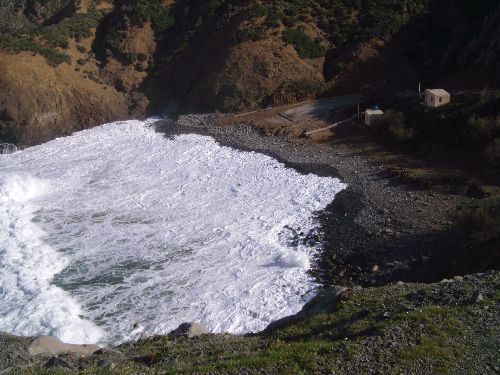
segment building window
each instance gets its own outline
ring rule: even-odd
[[[440,104],[442,102],[442,98],[440,96],[439,100]]]

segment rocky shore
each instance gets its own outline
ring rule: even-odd
[[[327,285],[380,285],[401,280],[431,282],[462,273],[485,271],[484,265],[476,264],[462,268],[459,249],[467,239],[453,224],[458,212],[472,199],[435,190],[418,190],[386,177],[384,165],[371,159],[369,155],[361,154],[358,148],[343,144],[337,145],[310,143],[301,139],[290,140],[283,137],[265,136],[246,123],[220,127],[214,116],[186,115],[180,117],[174,124],[167,122],[163,125],[159,124],[157,128],[168,136],[180,132],[196,132],[212,136],[222,144],[240,149],[265,153],[302,173],[313,173],[318,175],[339,177],[342,181],[348,184],[348,188],[340,193],[327,209],[317,215],[320,226],[320,235],[311,237],[306,234],[296,233],[296,241],[314,242],[319,241],[323,244],[323,250],[316,264],[314,273],[320,283]],[[455,258],[449,254],[449,249],[455,249]]]
[[[311,272],[324,287],[323,291],[297,314],[274,323],[263,332],[249,335],[208,334],[202,326],[185,324],[169,335],[142,339],[116,348],[72,347],[47,338],[22,338],[0,333],[0,374],[19,373],[111,373],[122,374],[155,373],[262,373],[269,374],[305,372],[309,373],[366,374],[393,373],[423,374],[442,373],[499,373],[498,344],[500,275],[493,271],[464,276],[455,272],[461,259],[450,256],[450,249],[459,249],[463,238],[453,224],[454,217],[468,198],[431,190],[415,190],[387,178],[383,167],[348,145],[318,145],[299,140],[292,142],[284,138],[264,136],[247,124],[220,126],[213,115],[184,115],[176,121],[160,120],[156,130],[170,137],[183,133],[196,133],[212,136],[221,144],[244,150],[266,153],[302,173],[338,177],[350,186],[338,195],[326,210],[317,213],[319,233],[294,233],[295,242],[322,243],[323,248]],[[463,267],[466,273],[481,272],[481,269]]]

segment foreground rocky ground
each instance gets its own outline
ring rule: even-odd
[[[252,373],[419,374],[494,374],[499,373],[499,333],[500,273],[496,271],[479,272],[494,265],[480,262],[464,264],[459,252],[461,235],[454,230],[452,221],[457,209],[472,198],[437,190],[415,190],[385,176],[383,167],[348,145],[320,145],[303,142],[291,142],[283,138],[263,136],[247,125],[218,126],[213,116],[183,116],[175,123],[168,121],[158,123],[158,131],[170,137],[183,132],[195,132],[213,136],[221,143],[242,149],[268,153],[301,172],[338,176],[350,186],[325,211],[318,213],[319,233],[291,233],[296,241],[321,242],[325,245],[312,273],[325,288],[298,315],[274,323],[263,332],[240,336],[204,334],[190,338],[176,334],[147,338],[113,348],[69,347],[41,339],[0,335],[0,373],[108,373],[125,374],[162,373]],[[334,286],[343,284],[347,289]]]
[[[499,374],[499,340],[500,275],[497,271],[451,279],[432,284],[411,284],[399,283],[373,288],[353,287],[342,292],[336,288],[328,289],[308,304],[297,316],[275,323],[261,333],[241,336],[209,334],[191,338],[173,335],[149,338],[110,349],[101,349],[88,356],[72,353],[61,354],[57,357],[49,355],[30,356],[28,349],[30,339],[2,335],[0,341],[3,349],[0,355],[0,366],[4,369],[1,373],[49,374],[56,373],[123,374],[195,373],[210,374],[228,373],[249,374],[317,373],[354,374]]]

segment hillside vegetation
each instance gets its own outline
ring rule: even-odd
[[[361,92],[368,95],[390,93],[412,87],[418,82],[464,88],[497,87],[500,81],[499,54],[496,42],[500,31],[500,7],[495,0],[485,0],[478,5],[473,0],[409,0],[398,2],[390,0],[293,0],[289,1],[229,0],[154,0],[150,1],[58,0],[34,1],[0,0],[0,49],[8,53],[28,52],[45,56],[48,66],[68,65],[83,79],[90,80],[122,93],[133,114],[161,111],[167,102],[174,101],[187,111],[231,111],[289,103],[322,95]],[[19,142],[25,142],[17,130],[21,125],[10,113],[12,108],[0,107],[2,133]]]

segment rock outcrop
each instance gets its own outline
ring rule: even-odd
[[[271,323],[266,327],[266,331],[271,331],[300,320],[306,319],[315,315],[330,313],[334,311],[341,299],[342,294],[348,289],[340,286],[333,286],[328,288],[320,290],[316,296],[312,299],[296,314],[282,318]]]
[[[80,345],[64,343],[55,337],[47,336],[39,336],[31,342],[28,348],[28,352],[33,356],[40,355],[52,357],[64,354],[72,354],[81,357],[87,356],[92,354],[100,349],[98,345]]]
[[[61,64],[56,67],[49,65],[41,55],[33,55],[27,52],[18,54],[0,53],[0,137],[7,141],[27,145],[31,145],[47,141],[56,137],[67,135],[75,131],[107,122],[128,117],[128,99],[121,93],[117,92],[114,88],[83,78],[67,64]]]
[[[17,0],[3,0],[0,4],[0,32],[7,32],[35,25],[40,25],[48,21],[53,17],[59,15],[63,16],[64,12],[72,9],[75,5],[75,1],[71,0],[51,0],[39,1]]]
[[[170,332],[170,336],[175,337],[182,337],[193,338],[210,333],[208,329],[204,326],[198,323],[192,322],[188,322],[182,324],[174,330]]]
[[[368,97],[385,96],[414,87],[420,82],[429,85],[438,84],[450,90],[500,86],[500,73],[497,62],[500,8],[495,1],[483,2],[474,7],[463,1],[435,2],[408,0],[403,8],[379,2],[320,2],[304,0],[299,8],[295,2],[230,1],[114,0],[49,0],[43,1],[5,0],[0,3],[0,43],[0,142],[34,144],[103,122],[161,112],[168,102],[178,104],[183,112],[239,111],[281,105],[318,97],[359,92]],[[440,22],[447,15],[453,22]]]

